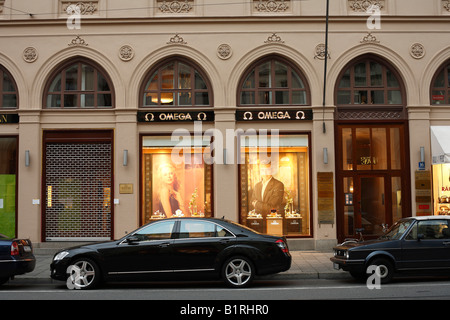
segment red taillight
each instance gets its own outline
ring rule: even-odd
[[[14,240],[11,245],[11,256],[15,256],[19,255],[19,249],[18,245]]]
[[[276,241],[277,246],[283,251],[281,252],[287,253],[289,252],[287,244],[281,239],[280,239]]]

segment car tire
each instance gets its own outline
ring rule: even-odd
[[[252,282],[254,278],[255,274],[255,269],[252,262],[248,258],[241,256],[237,256],[229,259],[224,263],[222,270],[222,277],[224,281],[229,287],[236,288],[241,288],[248,287]]]
[[[67,286],[71,289],[78,289],[85,290],[92,289],[98,286],[100,282],[100,270],[96,262],[91,259],[87,258],[81,258],[76,260],[69,266],[68,271]]]
[[[395,271],[393,265],[388,259],[382,258],[376,258],[370,262],[366,269],[367,270],[369,270],[369,267],[374,266],[378,267],[379,268],[380,276],[380,280],[381,284],[385,284],[391,282],[392,279]],[[367,273],[368,275],[373,273],[368,271]]]
[[[0,277],[0,285],[4,284],[5,283],[9,280],[9,277]]]

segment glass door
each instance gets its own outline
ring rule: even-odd
[[[383,224],[391,225],[399,219],[408,215],[409,196],[406,192],[408,188],[408,175],[404,135],[404,127],[400,125],[350,125],[343,125],[338,127],[337,182],[337,209],[338,237],[340,241],[348,237],[357,237],[356,229],[364,228],[363,234],[366,239],[375,238],[381,235],[383,231]]]

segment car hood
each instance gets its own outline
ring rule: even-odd
[[[336,249],[343,250],[347,250],[352,248],[367,247],[377,246],[381,244],[386,244],[391,242],[394,240],[378,238],[380,239],[361,241],[363,242],[355,242],[347,243],[343,245],[339,245],[335,247]]]
[[[70,247],[60,250],[61,251],[96,251],[103,248],[113,246],[117,244],[117,241],[109,240],[111,241],[96,242],[94,243],[82,244],[75,246]]]

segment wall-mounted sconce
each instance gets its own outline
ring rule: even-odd
[[[323,162],[324,164],[328,164],[328,152],[327,148],[323,148]]]
[[[31,151],[27,150],[25,152],[25,166],[28,167],[30,166],[30,152]]]
[[[420,147],[420,162],[425,162],[425,154],[424,147]]]
[[[124,150],[123,153],[123,166],[127,166],[128,164],[128,150]]]

